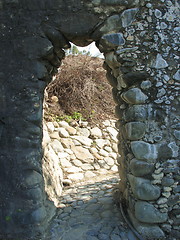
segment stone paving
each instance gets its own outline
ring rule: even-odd
[[[113,192],[117,185],[119,180],[117,174],[113,173],[106,175],[100,175],[95,178],[81,182],[73,184],[64,188],[62,197],[58,212],[51,225],[49,232],[48,240],[138,240],[133,233],[127,226],[121,215],[120,210],[115,203],[113,196]]]

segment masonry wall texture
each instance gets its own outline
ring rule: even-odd
[[[83,0],[0,0],[0,42],[1,46],[0,79],[1,84],[0,93],[0,189],[1,196],[0,201],[1,210],[0,219],[0,237],[8,239],[42,239],[49,221],[55,212],[55,206],[46,196],[42,171],[42,112],[43,92],[45,87],[55,73],[64,55],[63,49],[69,48],[70,41],[80,46],[85,46],[95,40],[98,47],[105,55],[105,62],[104,66],[107,71],[107,78],[113,88],[113,97],[117,104],[116,113],[119,119],[117,126],[119,130],[119,150],[122,156],[118,159],[121,179],[120,188],[130,218],[135,228],[147,239],[179,239],[179,158],[180,126],[178,121],[179,89],[180,73],[178,64],[179,4],[177,0],[168,1],[164,0],[125,0]]]

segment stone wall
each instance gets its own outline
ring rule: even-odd
[[[0,220],[1,224],[0,237],[8,239],[40,239],[44,232],[54,212],[55,206],[46,196],[44,189],[44,179],[42,173],[42,106],[44,89],[57,70],[64,55],[64,50],[70,46],[69,41],[84,47],[93,41],[105,55],[105,62],[104,66],[107,71],[107,78],[113,88],[113,97],[117,104],[116,113],[119,120],[117,126],[119,130],[119,150],[121,157],[118,161],[120,165],[121,191],[130,218],[137,230],[147,239],[179,238],[179,139],[179,94],[178,96],[180,76],[178,61],[179,4],[177,0],[168,1],[162,0],[126,0],[96,0],[90,1],[70,0],[66,1],[62,0],[0,0],[0,14],[1,18],[0,33],[1,54],[0,89],[0,184],[1,197],[0,202],[1,209]]]
[[[114,120],[105,120],[100,127],[90,127],[87,122],[81,122],[79,125],[76,121],[76,127],[74,123],[69,125],[66,121],[56,122],[50,122],[44,123],[44,134],[43,143],[44,153],[43,170],[45,181],[45,189],[49,197],[57,207],[60,205],[60,197],[63,189],[63,185],[71,185],[72,182],[76,182],[84,180],[84,179],[93,178],[100,174],[114,173],[118,173],[117,160],[118,155],[117,142],[117,131]]]

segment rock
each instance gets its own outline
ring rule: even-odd
[[[90,131],[86,128],[78,128],[78,131],[79,135],[80,135],[84,136],[88,138],[90,135]]]
[[[157,54],[155,63],[153,65],[154,68],[159,69],[163,69],[169,66],[168,64],[163,58],[161,54]]]
[[[159,205],[167,203],[167,198],[163,197],[162,197],[157,200],[157,204],[159,204]]]
[[[76,173],[74,174],[70,174],[69,173],[68,178],[75,181],[82,180],[84,178],[84,174],[82,173]]]
[[[84,136],[72,136],[72,139],[74,139],[78,141],[82,144],[86,146],[92,146],[90,145],[94,142],[89,138]]]
[[[154,164],[148,163],[143,161],[139,161],[135,159],[134,159],[130,161],[130,169],[133,175],[139,177],[144,176],[148,174],[151,174],[153,172],[154,168]]]
[[[175,138],[180,141],[180,130],[175,130],[174,133]]]
[[[135,121],[144,121],[146,120],[148,116],[147,107],[142,105],[135,105],[131,107],[130,107],[126,110],[124,111],[124,115],[123,117],[126,122]]]
[[[163,176],[164,178],[164,173],[162,172],[163,173],[156,174],[152,174],[152,177],[156,180],[162,180]]]
[[[118,167],[115,165],[111,167],[111,171],[118,172]]]
[[[121,98],[126,102],[129,104],[140,104],[145,103],[148,98],[139,88],[133,88],[131,89],[130,89],[127,91],[121,94]]]
[[[59,133],[56,131],[52,132],[54,133],[50,133],[50,138],[53,139],[58,139],[59,141],[60,138]]]
[[[111,153],[113,151],[111,147],[107,146],[105,146],[104,149],[106,151],[109,153]]]
[[[75,159],[74,161],[73,159],[73,164],[77,167],[81,167],[83,163],[79,160]]]
[[[56,139],[54,139],[50,144],[50,145],[56,153],[64,151],[64,149],[61,143],[59,143],[61,142]]]
[[[125,126],[127,138],[130,140],[138,140],[144,136],[146,129],[146,125],[144,123],[140,122],[129,122],[131,123],[127,123]]]
[[[105,157],[104,160],[107,164],[107,165],[112,166],[115,164],[113,159],[109,157]]]
[[[106,74],[106,77],[109,83],[112,87],[116,88],[117,84],[117,79],[111,74],[112,73],[108,71]]]
[[[128,174],[128,178],[133,192],[135,197],[138,199],[143,200],[154,200],[158,199],[161,193],[160,188],[151,184],[150,180],[149,180],[142,178],[138,177],[134,177],[133,175]]]
[[[111,157],[115,160],[117,160],[118,154],[115,152],[110,152],[109,155],[109,157]]]
[[[102,48],[108,50],[106,49],[111,49],[115,48],[120,45],[124,45],[125,44],[125,40],[122,33],[109,33],[111,34],[107,34],[103,35],[101,39],[100,40],[100,49],[102,45]]]
[[[59,133],[59,136],[63,138],[68,138],[69,137],[69,133],[65,130],[67,129],[61,128],[58,129]]]
[[[90,153],[88,149],[84,148],[81,146],[74,146],[73,148],[72,146],[72,151],[73,151],[75,155],[78,159],[88,163],[88,162],[92,162],[94,158],[92,154]]]
[[[111,127],[107,127],[106,131],[107,129],[107,132],[112,136],[110,137],[114,139],[113,140],[117,141],[117,136],[118,132],[115,128]]]
[[[132,142],[131,143],[131,148],[133,153],[137,159],[142,160],[143,160],[154,163],[157,158],[157,152],[156,145],[147,143],[143,141],[134,141]]]
[[[43,179],[41,174],[36,171],[32,170],[26,170],[24,173],[24,180],[23,185],[28,188],[33,187],[34,187],[42,182]]]
[[[90,164],[82,164],[81,166],[82,170],[86,171],[87,170],[94,170],[94,167]]]
[[[60,140],[64,148],[66,148],[71,149],[74,145],[73,141],[71,140],[73,139],[67,138],[61,138]]]
[[[74,127],[68,126],[66,127],[65,127],[69,134],[71,135],[75,135],[76,133],[76,129]]]
[[[42,146],[44,147],[49,143],[51,142],[51,138],[50,137],[48,131],[43,131],[43,137]]]
[[[91,171],[86,171],[84,176],[86,177],[84,178],[93,178],[97,175]]]
[[[121,15],[122,26],[125,28],[129,26],[134,20],[135,19],[135,15],[136,15],[139,9],[137,8],[130,8],[132,9],[125,10]]]
[[[106,127],[111,126],[111,124],[109,120],[105,120],[105,122],[104,120],[102,124]]]
[[[173,195],[170,197],[169,197],[167,202],[168,206],[173,206],[180,202],[180,194],[178,193],[174,195]]]
[[[47,122],[46,125],[48,129],[48,130],[50,133],[54,132],[55,128],[54,127],[53,122]]]
[[[162,224],[162,226],[161,226],[164,231],[168,233],[171,232],[172,226],[169,224]]]
[[[64,128],[69,127],[69,124],[65,121],[60,121],[59,123],[59,127],[60,126]]]
[[[135,205],[135,215],[137,219],[141,222],[148,223],[161,223],[166,222],[168,217],[167,213],[162,213],[151,204],[147,202],[141,201],[137,201]]]
[[[100,148],[102,148],[107,145],[108,147],[110,145],[110,141],[109,140],[101,139],[95,139],[94,141],[96,145]]]
[[[69,160],[68,160],[64,158],[62,158],[61,160],[60,158],[60,163],[63,168],[72,167],[72,165]]]
[[[179,81],[180,81],[180,70],[179,70],[174,74],[173,79]]]
[[[60,159],[62,158],[66,158],[69,157],[69,154],[65,152],[60,152],[57,154]]]
[[[165,235],[163,231],[162,232],[161,228],[156,225],[149,224],[140,222],[128,211],[130,218],[135,228],[138,232],[140,234],[145,238],[150,240],[153,239],[165,239]]]
[[[145,82],[144,80],[141,84],[141,89],[145,90],[150,88],[152,85],[151,81],[147,80]]]
[[[174,179],[172,178],[164,177],[161,182],[162,182],[162,186],[168,187],[174,184]]]
[[[67,173],[77,173],[82,172],[82,169],[74,166],[71,166],[71,167],[67,169]]]
[[[105,60],[109,67],[112,69],[116,68],[120,66],[120,64],[117,59],[116,54],[115,56],[114,52],[109,52],[105,54]]]
[[[43,172],[45,184],[45,189],[48,196],[54,203],[57,206],[59,200],[58,199],[61,195],[62,191],[62,187],[63,173],[59,163],[59,159],[57,155],[55,154],[54,150],[50,147],[49,146],[49,150],[45,156],[45,157],[43,160],[43,165],[42,163],[43,168]]]
[[[95,128],[90,129],[90,135],[94,138],[101,138],[102,136],[102,132],[100,128],[96,127],[93,127]]]
[[[121,29],[122,25],[121,20],[121,16],[119,15],[113,15],[109,17],[108,17],[106,21],[105,20],[102,27],[102,24],[99,28],[98,27],[92,35],[91,38],[95,40],[98,39],[105,34],[111,32],[111,31],[116,32],[117,30],[117,32]]]
[[[38,224],[36,223],[41,223],[46,217],[46,208],[43,206],[37,209],[31,213],[31,218],[30,222],[34,224],[34,223]]]
[[[106,157],[110,156],[108,155],[110,154],[106,151],[102,149],[100,149],[99,153],[98,151],[99,155]]]

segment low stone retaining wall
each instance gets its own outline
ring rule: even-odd
[[[44,133],[43,142],[44,154],[43,167],[46,191],[52,201],[57,205],[59,204],[59,198],[62,192],[63,184],[69,184],[73,181],[79,181],[85,178],[93,178],[100,173],[106,173],[107,171],[118,172],[117,161],[118,154],[117,143],[117,130],[115,126],[115,120],[105,120],[100,127],[90,127],[87,122],[82,122],[76,126],[73,126],[64,121],[58,122],[50,122],[44,123]]]

